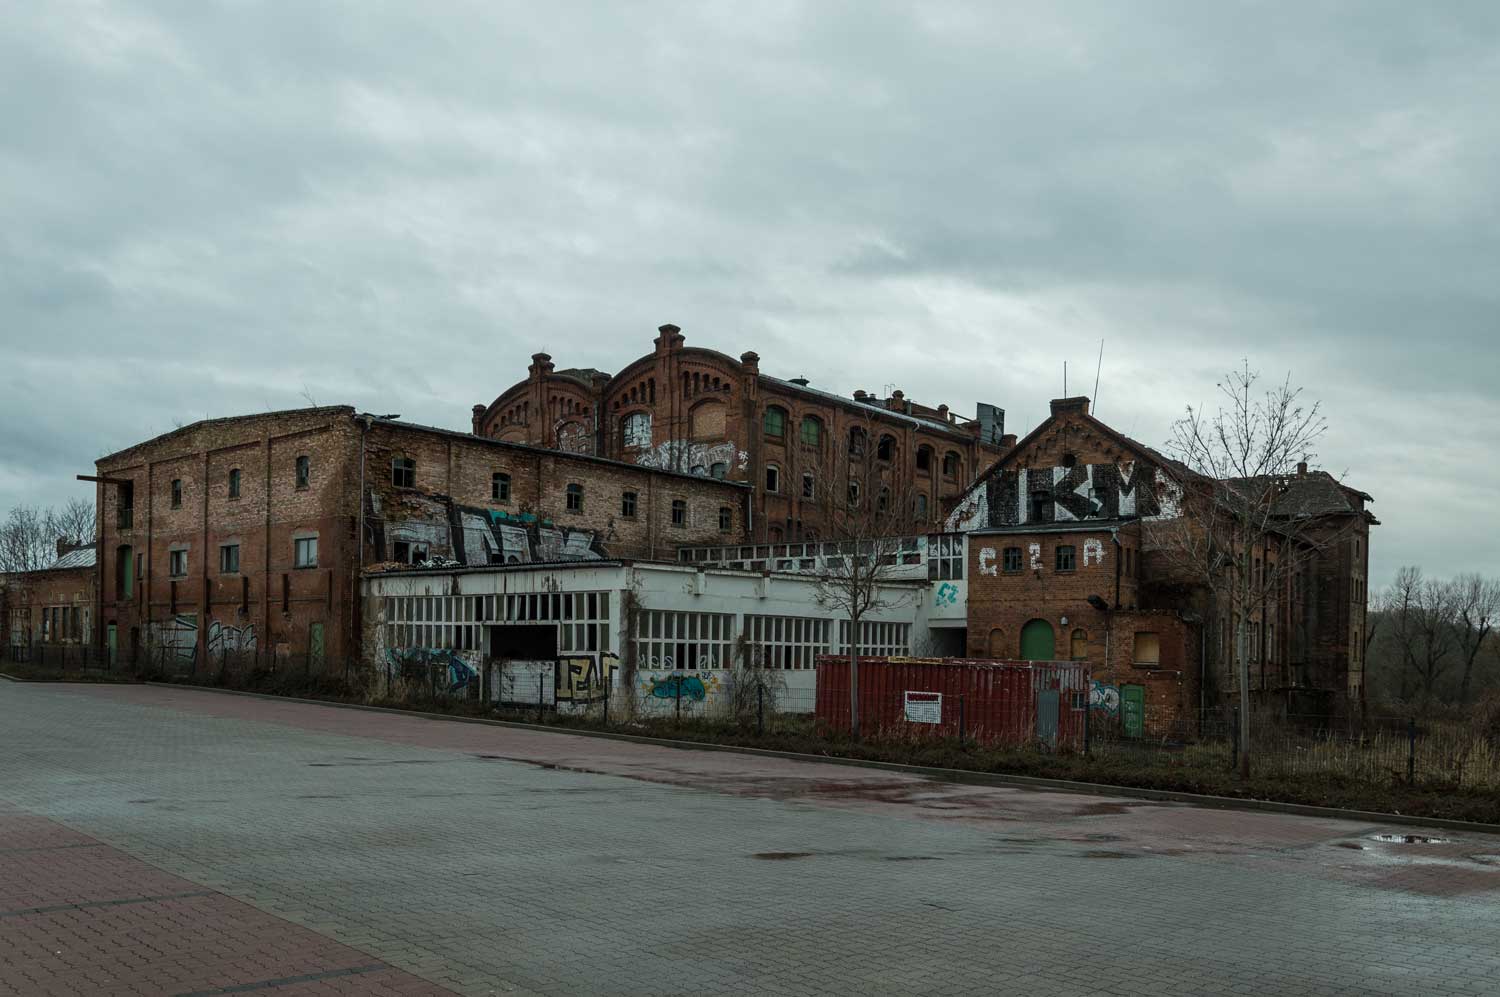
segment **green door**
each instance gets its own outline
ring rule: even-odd
[[[107,644],[108,664],[112,667],[117,663],[117,629],[116,624],[110,623],[107,627]]]
[[[1125,736],[1131,738],[1141,738],[1144,733],[1144,687],[1137,685],[1122,685],[1120,689],[1121,717]]]
[[[311,623],[309,630],[309,660],[312,667],[321,670],[324,659],[324,625],[320,623]]]
[[[1049,622],[1039,619],[1033,619],[1024,626],[1021,634],[1020,655],[1021,660],[1038,661],[1050,661],[1055,659],[1055,634]]]

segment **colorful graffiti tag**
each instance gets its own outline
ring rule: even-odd
[[[608,689],[614,682],[619,660],[613,655],[606,655],[602,661],[590,656],[566,657],[558,660],[555,697],[558,702],[568,702],[579,704],[598,702],[606,698]]]
[[[959,592],[958,588],[950,582],[944,582],[936,588],[935,597],[935,603],[937,607],[952,606],[956,604]]]
[[[454,651],[446,649],[408,648],[387,650],[388,661],[397,674],[404,680],[425,683],[438,681],[435,672],[442,672],[445,691],[453,693],[465,690],[471,681],[477,678],[478,671]]]
[[[1091,709],[1100,710],[1111,716],[1118,715],[1120,703],[1120,692],[1116,686],[1102,682],[1095,679],[1091,684],[1089,695],[1089,705]]]
[[[655,678],[647,679],[645,692],[652,698],[670,700],[683,699],[701,703],[706,699],[709,691],[703,679],[696,675],[673,674]]]

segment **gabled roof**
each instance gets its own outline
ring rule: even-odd
[[[95,567],[97,563],[97,550],[95,546],[92,545],[70,551],[58,558],[44,570],[63,570]]]

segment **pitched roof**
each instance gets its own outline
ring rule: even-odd
[[[55,560],[44,570],[61,570],[96,567],[97,562],[97,548],[91,545],[70,551]]]

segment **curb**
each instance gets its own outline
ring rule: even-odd
[[[149,686],[390,714],[433,720],[467,723],[556,734],[564,734],[690,750],[707,750],[888,771],[956,784],[1024,788],[1090,795],[1099,795],[1188,804],[1205,808],[1276,813],[1360,822],[1432,828],[1500,835],[1500,824],[1346,809],[1300,804],[1028,776],[934,767],[686,740],[653,737],[619,732],[568,728],[556,726],[279,695],[164,682],[148,681]]]

